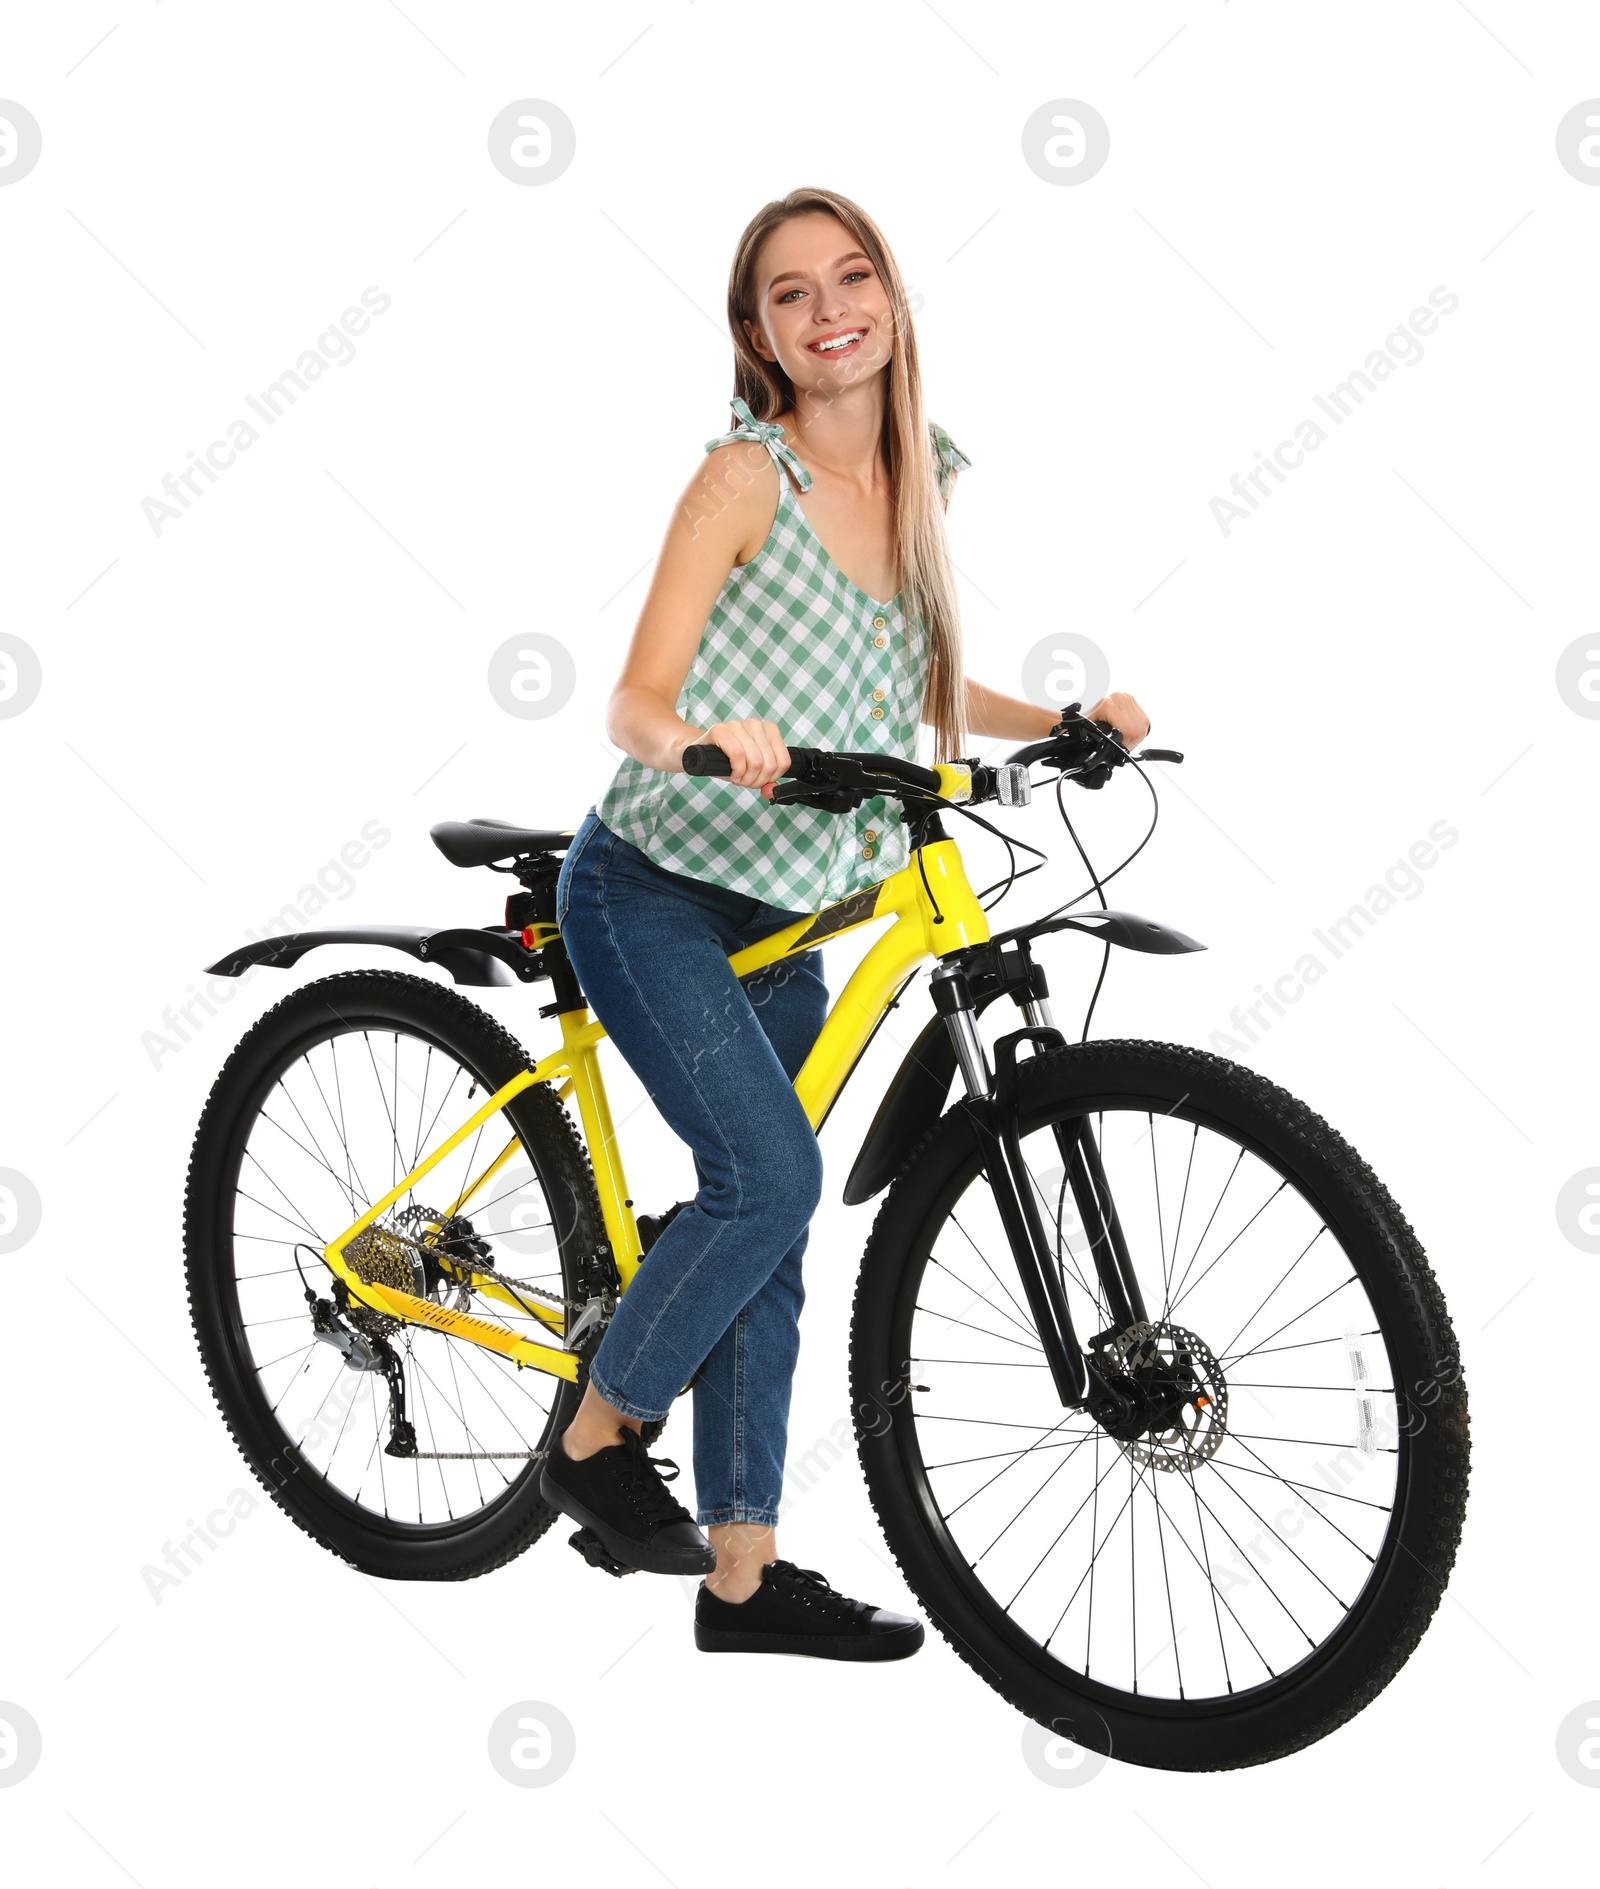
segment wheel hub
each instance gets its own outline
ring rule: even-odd
[[[1101,1423],[1134,1463],[1167,1472],[1190,1471],[1215,1453],[1226,1433],[1228,1387],[1216,1357],[1195,1333],[1170,1323],[1142,1321],[1109,1338],[1099,1352],[1099,1368],[1108,1385],[1128,1400],[1128,1414]]]

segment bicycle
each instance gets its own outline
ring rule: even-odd
[[[843,1189],[850,1205],[881,1195],[856,1286],[850,1340],[851,1413],[866,1483],[887,1542],[928,1617],[965,1661],[1022,1713],[1091,1749],[1167,1770],[1228,1769],[1283,1756],[1326,1735],[1367,1705],[1403,1665],[1433,1615],[1460,1541],[1469,1456],[1465,1384],[1439,1284],[1402,1211],[1352,1148],[1309,1108],[1254,1071],[1178,1044],[1068,1038],[1052,1021],[1037,939],[1064,930],[1119,947],[1175,955],[1204,947],[1157,922],[1100,903],[994,933],[943,816],[1031,800],[1033,763],[1055,769],[1057,808],[1065,782],[1100,788],[1117,773],[1176,753],[1131,753],[1072,704],[1054,734],[991,766],[795,748],[771,798],[846,812],[878,793],[901,801],[911,856],[903,869],[734,955],[740,978],[876,919],[891,918],[837,996],[795,1087],[818,1131],[889,1011],[930,957],[934,1012],[889,1084]],[[548,981],[561,1044],[536,1060],[461,992],[416,975],[359,969],[310,982],[264,1013],[227,1060],[205,1105],[189,1165],[184,1235],[192,1321],[216,1400],[252,1470],[298,1526],[355,1567],[386,1578],[463,1580],[505,1564],[541,1537],[555,1517],[538,1495],[538,1464],[572,1414],[608,1316],[672,1213],[636,1214],[597,1056],[605,1029],[590,1016],[555,923],[554,886],[569,831],[474,820],[431,829],[447,860],[513,876],[502,924],[474,928],[370,927],[263,938],[210,967],[225,976],[339,941],[396,947],[466,985]],[[978,1019],[1005,998],[1023,1019],[986,1047]],[[727,774],[722,750],[696,743],[684,771]]]

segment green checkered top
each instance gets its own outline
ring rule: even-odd
[[[676,704],[676,713],[696,728],[747,717],[773,721],[789,745],[887,753],[914,760],[928,667],[928,638],[919,612],[908,622],[901,592],[887,604],[871,599],[841,572],[808,524],[788,480],[807,492],[813,481],[777,423],[756,421],[742,398],[730,401],[740,425],[706,444],[707,453],[738,439],[766,445],[779,471],[780,498],[767,542],[749,562],[732,568],[714,605]],[[853,815],[772,802],[727,780],[652,769],[629,755],[591,812],[665,869],[739,891],[787,911],[813,912],[900,870],[910,858],[899,805],[883,795],[867,799]],[[951,477],[971,464],[938,425],[930,425],[941,492],[948,497]]]

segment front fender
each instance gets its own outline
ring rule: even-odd
[[[502,928],[447,928],[376,925],[268,936],[240,947],[207,968],[208,974],[236,977],[252,966],[266,964],[289,968],[310,950],[331,944],[372,944],[399,950],[423,962],[442,966],[458,986],[507,986],[517,981],[530,982],[547,975],[540,952],[527,950],[519,933]]]
[[[942,1016],[935,1014],[925,1025],[905,1057],[885,1093],[842,1191],[845,1204],[854,1205],[867,1201],[889,1184],[905,1155],[943,1113],[957,1067],[955,1047]]]
[[[943,1018],[936,1014],[924,1027],[891,1081],[856,1158],[842,1194],[845,1204],[861,1204],[889,1185],[906,1155],[944,1112],[957,1069],[955,1048]],[[987,946],[1005,959],[1005,946],[1060,930],[1072,930],[1140,952],[1167,955],[1201,951],[1206,947],[1176,929],[1129,911],[1097,910],[1060,916],[993,935]],[[974,993],[977,1015],[1008,990],[1004,984]]]

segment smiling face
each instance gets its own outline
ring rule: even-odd
[[[829,214],[812,213],[789,219],[767,236],[757,260],[755,278],[757,318],[744,324],[755,352],[787,373],[798,396],[807,390],[826,398],[885,369],[893,353],[893,320],[887,289],[878,272],[846,227]]]

